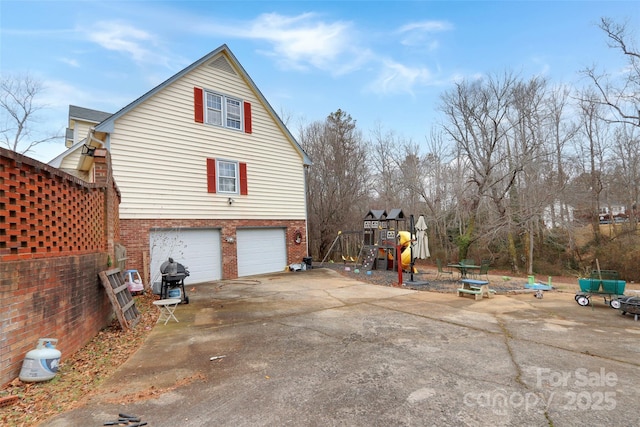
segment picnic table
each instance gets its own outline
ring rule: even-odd
[[[490,289],[489,288],[489,282],[484,280],[466,279],[462,279],[462,288],[457,288],[457,296],[463,296],[469,294],[474,295],[476,300],[480,300],[484,297],[490,298],[495,291]]]
[[[460,263],[455,263],[453,264],[448,264],[447,266],[451,268],[455,268],[459,270],[460,274],[460,278],[464,279],[467,278],[467,274],[469,270],[478,270],[482,267],[479,265]]]

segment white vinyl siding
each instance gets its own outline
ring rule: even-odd
[[[90,129],[96,125],[95,123],[91,122],[78,121],[74,121],[73,126],[73,130],[74,138],[73,142],[74,144],[86,138],[88,134]]]
[[[148,218],[201,219],[306,219],[303,159],[246,83],[238,76],[218,72],[205,65],[187,74],[117,120],[110,140],[114,174],[121,193],[120,215],[122,219]],[[222,127],[204,125],[194,121],[193,87],[213,87],[252,103],[252,134],[231,131]],[[233,205],[228,205],[228,195],[207,193],[207,158],[230,159],[247,163],[248,195],[235,197]]]
[[[283,271],[287,264],[287,256],[285,238],[285,230],[281,228],[258,228],[254,229],[237,229],[237,249],[238,277]]]
[[[62,159],[59,168],[66,171],[71,170],[75,170],[78,164],[81,155],[82,147],[78,147],[77,149]]]

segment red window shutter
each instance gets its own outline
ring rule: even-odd
[[[195,122],[202,123],[204,122],[204,100],[203,89],[194,87],[194,118]]]
[[[248,190],[247,169],[247,164],[245,163],[239,163],[240,186],[240,194],[243,195],[248,195]]]
[[[207,158],[207,191],[210,193],[216,193],[216,163],[215,159],[211,158]]]
[[[252,132],[252,121],[251,108],[251,104],[248,102],[244,102],[244,118],[245,130],[244,128],[245,133],[251,134]]]

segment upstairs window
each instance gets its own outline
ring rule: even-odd
[[[239,130],[242,128],[242,116],[241,101],[233,98],[207,91],[206,92],[206,101],[205,120],[207,124],[226,127]]]
[[[206,123],[214,125],[221,126],[223,122],[222,121],[223,114],[222,101],[222,96],[214,94],[215,93],[206,92]]]
[[[241,128],[242,115],[241,110],[241,101],[234,99],[230,98],[226,98],[226,127],[232,128],[240,130]]]
[[[250,103],[222,94],[196,87],[194,89],[194,120],[199,123],[203,123],[237,130],[241,130],[248,134],[252,134],[252,112]]]

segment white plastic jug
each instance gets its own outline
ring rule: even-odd
[[[55,348],[57,344],[58,340],[53,338],[40,338],[36,349],[30,351],[26,354],[19,377],[22,382],[31,382],[46,381],[52,379],[57,374],[59,363],[61,356],[61,352]]]

